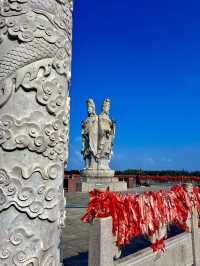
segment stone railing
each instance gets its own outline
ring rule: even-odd
[[[182,233],[176,236],[166,240],[166,248],[165,252],[153,253],[151,248],[146,248],[126,257],[119,259],[114,259],[119,256],[118,250],[115,245],[115,240],[112,234],[112,219],[111,217],[100,219],[95,219],[90,229],[89,256],[89,266],[148,266],[184,266],[182,265],[189,266],[200,266],[200,230],[198,227],[198,218],[197,209],[193,207],[190,217],[188,219],[188,226],[191,228],[191,232],[186,233]]]

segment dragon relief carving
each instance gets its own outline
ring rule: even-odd
[[[0,44],[4,43],[4,41],[11,44],[10,48],[4,56],[0,58],[0,107],[4,105],[10,98],[13,92],[16,92],[19,86],[19,82],[16,82],[17,75],[21,77],[23,73],[30,75],[30,80],[21,80],[24,84],[23,88],[27,91],[31,90],[31,85],[33,90],[42,90],[37,87],[41,87],[45,86],[42,78],[38,78],[32,71],[39,71],[40,67],[46,69],[46,61],[48,61],[49,72],[45,79],[49,76],[52,68],[56,72],[53,79],[56,83],[56,76],[66,75],[62,82],[65,85],[69,79],[70,81],[71,42],[72,1],[40,0],[32,0],[28,1],[22,0],[5,0],[0,3]],[[48,101],[49,96],[46,93],[42,101],[36,97],[39,103],[47,105],[43,102]],[[60,105],[60,97],[59,92],[56,87],[53,92],[57,92],[57,101]],[[27,85],[27,81],[31,81],[31,84]],[[33,76],[35,76],[35,81],[34,83]],[[17,70],[20,73],[16,74]]]
[[[0,45],[1,49],[0,58],[0,150],[8,152],[19,151],[20,156],[28,151],[30,158],[38,158],[38,162],[32,161],[30,169],[25,167],[9,165],[9,169],[0,166],[0,213],[4,219],[5,215],[9,215],[10,228],[7,228],[7,222],[2,222],[3,230],[0,230],[0,265],[29,266],[60,266],[59,244],[60,232],[64,225],[65,213],[65,203],[63,191],[63,165],[66,160],[69,131],[69,117],[70,103],[68,95],[71,72],[72,16],[73,0],[0,0]],[[34,105],[33,110],[40,110],[35,112],[28,110],[27,114],[21,117],[6,110],[13,104],[22,104],[29,96],[28,92],[31,92],[30,102]],[[16,214],[21,218],[21,223],[10,222]],[[51,238],[51,229],[57,241],[45,241]],[[47,166],[41,165],[40,158],[49,164]],[[24,98],[15,97],[18,92],[20,97],[23,93],[27,94]],[[35,96],[35,104],[32,100],[33,95]],[[33,153],[39,155],[30,157]],[[35,225],[32,231],[32,223]]]
[[[31,115],[31,123],[29,117],[24,119],[18,120],[14,117],[9,115],[4,115],[0,117],[0,146],[3,150],[8,151],[20,150],[27,149],[32,152],[36,153],[48,158],[50,160],[56,161],[65,162],[66,158],[66,137],[68,121],[67,116],[65,112],[61,112],[55,119],[52,123],[46,123],[43,127],[38,123],[43,116],[41,112],[33,112]],[[32,122],[36,120],[38,122]]]
[[[66,80],[62,77],[57,78],[55,74],[55,69],[61,75],[65,75],[67,72],[66,68],[68,65],[64,58],[66,58],[64,50],[59,50],[56,56],[53,60],[49,59],[42,60],[30,65],[20,69],[16,73],[16,91],[20,86],[26,91],[36,91],[36,99],[38,103],[46,107],[47,111],[52,115],[56,115],[64,109],[65,105],[66,91],[68,90],[67,86],[64,86]],[[59,80],[63,80],[62,84]]]

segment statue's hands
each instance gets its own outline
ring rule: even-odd
[[[96,157],[95,155],[97,162],[100,158],[100,154],[98,153],[97,152]]]
[[[112,130],[106,130],[105,135],[106,133],[106,138],[109,138],[112,134]]]

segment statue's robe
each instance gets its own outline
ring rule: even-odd
[[[113,140],[115,133],[115,125],[113,121],[105,114],[101,114],[100,116],[99,114],[99,137],[98,148],[99,160],[99,164],[102,166],[99,168],[106,167],[104,168],[109,168],[108,164],[111,158],[112,154],[112,150]]]
[[[89,160],[89,162],[86,162],[87,166],[89,165],[90,168],[96,168],[95,164],[98,147],[98,116],[96,115],[95,115],[88,117],[85,121],[84,120],[82,125],[83,129],[82,135],[83,139],[83,153],[82,151],[85,160]]]

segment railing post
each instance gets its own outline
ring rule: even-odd
[[[193,208],[191,218],[192,237],[192,244],[193,252],[194,266],[200,266],[200,239],[199,235],[198,220],[198,215],[197,210],[194,206]]]
[[[193,204],[192,211],[190,220],[191,232],[192,238],[192,242],[193,260],[193,265],[196,266],[200,266],[200,239],[199,235],[198,220],[198,215],[197,210]],[[192,184],[188,184],[190,185],[187,185],[187,189],[191,196],[192,192],[193,194],[192,188]]]
[[[113,218],[109,217],[107,218],[99,219],[95,219],[93,224],[91,226],[90,230],[89,251],[89,266],[113,266],[113,245],[112,224],[112,219]]]

